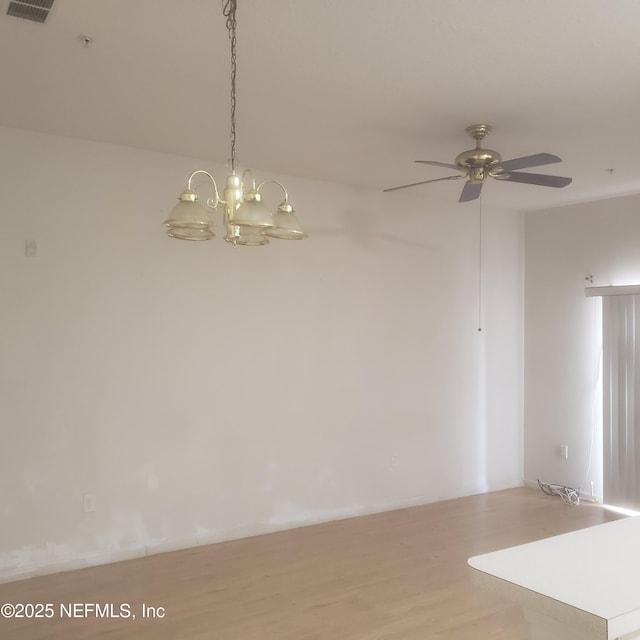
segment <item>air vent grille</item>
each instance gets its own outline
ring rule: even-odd
[[[46,21],[54,1],[55,0],[11,0],[8,6],[7,15],[42,23]]]

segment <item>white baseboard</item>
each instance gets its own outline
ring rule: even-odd
[[[224,531],[201,531],[189,536],[152,542],[146,545],[117,550],[89,552],[78,556],[52,559],[42,562],[25,563],[18,566],[0,567],[0,584],[40,576],[128,560],[163,553],[286,530],[317,524],[411,507],[483,493],[490,491],[517,486],[511,483],[505,487],[491,488],[478,484],[458,487],[456,491],[441,495],[437,494],[422,494],[400,499],[390,503],[381,503],[373,505],[363,505],[355,504],[330,511],[311,512],[297,517],[278,517],[266,522],[251,523],[240,525]]]
[[[366,506],[356,505],[334,510],[307,514],[302,517],[272,519],[271,521],[245,524],[223,531],[202,531],[189,536],[157,541],[141,546],[115,550],[87,552],[71,557],[66,557],[20,564],[16,566],[0,566],[0,584],[51,574],[65,572],[153,555],[244,538],[317,524],[425,504],[437,501],[433,496],[420,495],[399,500],[391,504],[382,504]]]

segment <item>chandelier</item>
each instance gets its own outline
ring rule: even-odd
[[[187,182],[187,188],[180,194],[178,203],[173,209],[164,224],[168,227],[167,235],[178,240],[205,241],[214,237],[211,211],[221,206],[226,234],[224,239],[234,245],[257,246],[267,244],[270,238],[291,239],[302,239],[306,237],[291,206],[286,188],[278,181],[266,180],[257,184],[250,169],[246,169],[241,174],[237,173],[236,144],[236,21],[237,0],[226,0],[223,9],[231,47],[231,116],[230,121],[231,173],[227,178],[222,198],[214,177],[208,172],[200,169],[191,173]],[[283,200],[272,215],[263,202],[261,191],[266,184],[274,184],[283,192]],[[200,203],[193,182],[197,175],[208,178],[212,185],[214,196],[207,199],[206,206]]]

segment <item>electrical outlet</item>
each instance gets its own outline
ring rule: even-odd
[[[559,448],[560,457],[565,460],[567,460],[569,456],[568,445],[564,444],[561,444]]]
[[[83,512],[88,513],[95,512],[96,508],[96,498],[95,494],[89,493],[85,493],[83,496]]]
[[[25,239],[25,257],[33,258],[37,256],[37,243],[35,239]]]

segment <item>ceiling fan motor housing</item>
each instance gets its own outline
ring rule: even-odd
[[[477,148],[472,150],[465,151],[458,155],[455,160],[456,165],[462,170],[468,173],[469,177],[472,182],[482,182],[486,177],[488,171],[491,167],[499,165],[502,159],[501,155],[494,150]]]
[[[495,150],[480,148],[480,142],[491,132],[491,126],[484,124],[478,124],[466,128],[466,133],[476,140],[477,145],[475,149],[465,151],[459,154],[455,160],[455,164],[462,170],[468,173],[470,182],[481,182],[486,179],[488,171],[491,167],[497,167],[502,159],[501,155]]]

